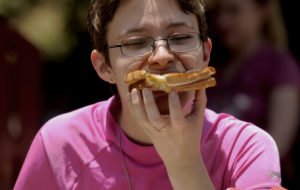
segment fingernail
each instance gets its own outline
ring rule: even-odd
[[[149,96],[150,90],[148,88],[144,88],[142,91],[143,95],[145,96]]]
[[[132,92],[132,102],[134,103],[138,103],[139,101],[138,93],[137,89],[133,89]]]
[[[127,102],[131,102],[132,104],[132,97],[130,92],[127,92],[126,97]]]
[[[176,92],[175,91],[171,91],[169,95],[171,100],[174,101],[176,100],[177,96]]]
[[[144,88],[142,92],[143,93],[143,97],[144,103],[148,103],[150,98],[150,93],[151,93],[149,89],[148,88]]]

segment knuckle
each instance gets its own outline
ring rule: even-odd
[[[150,123],[153,123],[151,124],[157,128],[163,128],[165,124],[163,121],[159,120],[154,120]]]
[[[176,119],[173,120],[173,124],[179,126],[184,126],[186,124],[185,120],[181,119],[174,118]]]

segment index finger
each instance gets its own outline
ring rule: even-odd
[[[185,122],[185,118],[181,105],[179,97],[177,93],[178,92],[172,91],[169,94],[169,106],[170,118],[173,125],[174,126],[178,126],[178,124]]]
[[[205,89],[200,89],[202,90],[197,90],[195,93],[194,105],[192,110],[190,114],[189,113],[189,117],[192,117],[193,119],[200,120],[202,122],[204,118],[204,114],[207,102],[206,92]]]

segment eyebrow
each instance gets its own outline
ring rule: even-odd
[[[140,28],[134,28],[128,29],[123,32],[119,35],[117,39],[123,38],[122,37],[127,35],[131,33],[138,33],[146,30],[146,28],[142,28],[144,27]]]
[[[168,28],[183,27],[185,27],[189,28],[194,29],[194,28],[185,22],[178,22],[174,23],[170,23],[167,27]]]
[[[147,28],[146,27],[143,27],[139,28],[132,28],[128,29],[121,33],[119,37],[116,39],[120,39],[122,37],[132,33],[137,33],[145,31],[147,31]],[[186,27],[192,29],[193,29],[195,28],[191,26],[185,22],[174,22],[176,23],[172,23],[168,24],[166,28],[168,29],[172,28],[181,27]]]

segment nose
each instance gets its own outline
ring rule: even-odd
[[[169,64],[173,61],[174,57],[174,55],[169,51],[167,42],[165,41],[167,40],[156,40],[154,43],[154,48],[153,52],[149,58],[149,64],[154,65],[165,66]]]

